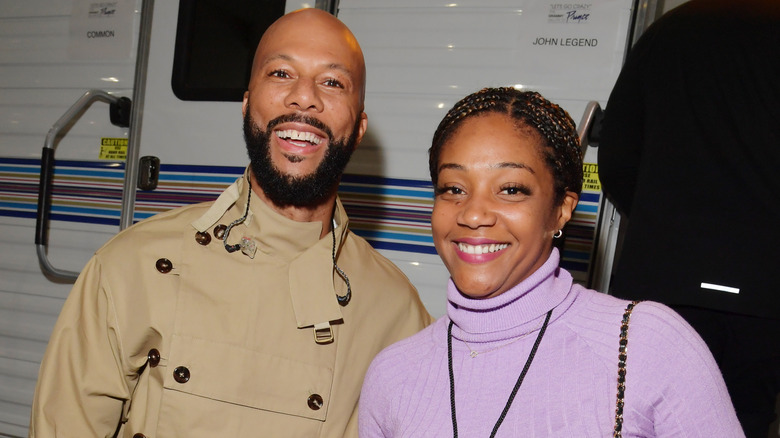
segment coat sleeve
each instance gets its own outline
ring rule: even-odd
[[[122,415],[124,402],[129,399],[129,391],[121,363],[121,350],[114,308],[109,288],[101,274],[101,266],[97,257],[93,257],[82,272],[66,300],[53,331],[41,365],[32,408],[29,437],[87,436],[98,437],[114,436]]]
[[[620,212],[629,216],[638,177],[644,139],[645,104],[643,95],[641,58],[644,48],[638,45],[632,51],[623,67],[607,103],[598,150],[598,166],[599,176],[604,192]]]

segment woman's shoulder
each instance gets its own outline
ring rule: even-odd
[[[611,359],[617,344],[624,315],[630,301],[574,285],[578,294],[576,299],[564,318],[571,331],[587,343],[599,354]],[[674,310],[663,304],[650,301],[641,301],[634,306],[630,314],[629,325],[629,341],[634,346],[645,345],[657,353],[673,355],[681,349],[691,349],[697,351],[706,350],[707,347],[692,327]]]

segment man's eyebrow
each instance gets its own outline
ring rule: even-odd
[[[263,63],[264,66],[270,63],[278,60],[290,62],[293,62],[295,59],[289,55],[285,54],[278,54],[267,57]],[[352,78],[353,74],[351,70],[345,65],[340,63],[331,63],[327,65],[327,70],[337,70],[343,73]]]

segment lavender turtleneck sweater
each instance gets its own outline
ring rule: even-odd
[[[496,437],[612,437],[615,414],[620,323],[627,302],[574,284],[570,273],[558,267],[559,255],[555,248],[546,263],[523,282],[495,298],[475,300],[462,296],[450,280],[447,293],[448,301],[447,315],[415,335],[385,349],[374,360],[366,376],[360,400],[359,427],[360,437],[453,437],[448,370],[447,325],[454,321],[452,348],[458,433],[460,437],[488,437],[501,413],[532,348],[546,313],[553,308],[552,316],[532,364]],[[703,341],[681,317],[660,303],[644,302],[637,306],[630,320],[623,437],[744,437],[717,365]],[[470,350],[479,352],[472,359]]]

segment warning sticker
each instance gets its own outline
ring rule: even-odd
[[[122,161],[126,159],[127,154],[128,138],[102,138],[100,150],[99,159],[108,160],[113,160]]]
[[[583,163],[583,184],[582,191],[590,191],[601,192],[601,185],[598,174],[598,164],[592,163]]]

